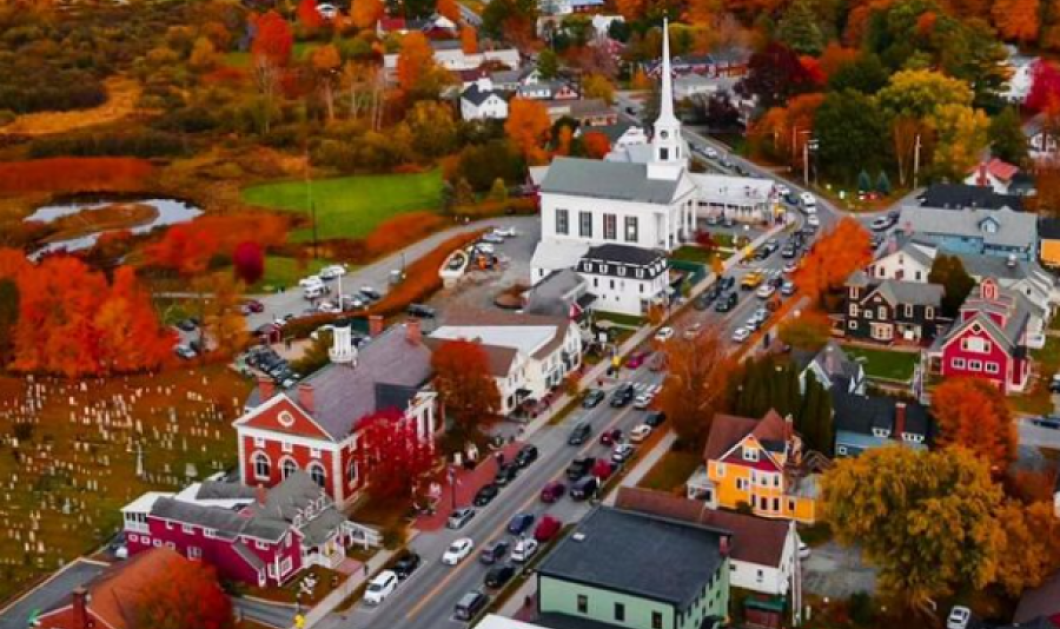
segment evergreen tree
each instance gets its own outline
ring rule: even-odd
[[[813,11],[808,0],[796,0],[785,12],[777,26],[776,36],[778,40],[784,43],[799,54],[817,56],[824,50],[825,38],[818,24],[818,20]]]
[[[1013,164],[1021,164],[1027,157],[1027,142],[1021,126],[1020,116],[1015,107],[1007,107],[991,120],[989,131],[989,136],[991,144],[991,153],[1000,159]]]
[[[887,172],[881,170],[876,183],[876,190],[880,195],[886,196],[890,194],[892,190],[892,186],[886,173]]]
[[[865,170],[861,170],[858,176],[858,190],[862,192],[868,191],[872,188],[872,184],[871,179],[868,173]]]
[[[559,63],[557,55],[550,49],[546,48],[539,54],[537,62],[537,68],[543,79],[551,80],[557,76],[559,71]]]
[[[942,301],[943,313],[948,317],[954,317],[958,314],[960,307],[974,287],[976,282],[966,271],[959,257],[942,254],[938,254],[934,261],[928,277],[929,283],[943,285],[944,293]]]

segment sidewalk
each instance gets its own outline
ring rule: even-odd
[[[499,466],[494,453],[484,453],[475,468],[469,470],[461,468],[456,472],[456,506],[467,506],[471,504],[476,493],[484,486],[494,479]],[[452,486],[447,479],[443,485],[436,511],[433,515],[419,517],[414,527],[423,532],[433,532],[445,528],[447,520],[453,509],[453,497]],[[511,461],[522,445],[522,442],[511,442],[500,450],[506,461]]]
[[[664,456],[669,452],[676,441],[676,433],[669,429],[665,436],[644,456],[639,458],[633,469],[619,482],[619,487],[633,487],[643,479],[658,462]],[[607,494],[602,503],[607,506],[614,506],[618,487]]]

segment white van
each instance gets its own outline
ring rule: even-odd
[[[806,214],[812,214],[816,212],[816,199],[810,192],[802,192],[800,195],[800,199],[803,209]]]
[[[322,285],[312,285],[304,289],[304,298],[310,300],[318,298],[326,294],[327,290],[325,286],[321,284]]]

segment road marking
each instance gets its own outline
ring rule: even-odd
[[[420,600],[417,604],[412,607],[406,615],[406,620],[412,621],[420,612],[424,606],[431,602],[446,585],[467,567],[476,563],[473,555],[469,555],[468,559],[458,565]],[[625,416],[632,412],[632,407],[627,406],[622,411],[615,415],[614,419],[605,426],[605,430],[609,430],[622,421]],[[515,513],[523,512],[538,500],[539,496],[534,492],[516,509]],[[483,538],[484,542],[495,538],[507,529],[507,522],[502,522],[489,534]],[[580,458],[586,455],[597,444],[595,440],[589,440],[586,445],[579,450],[575,458]],[[552,476],[549,482],[560,480],[565,475],[565,470]]]

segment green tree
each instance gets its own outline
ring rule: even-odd
[[[1023,132],[1019,113],[1015,107],[1007,107],[991,120],[989,131],[989,138],[991,145],[991,154],[1009,163],[1020,164],[1027,158],[1027,144],[1026,137]]]
[[[466,178],[459,178],[455,187],[455,201],[457,206],[463,206],[475,204],[475,195],[471,185]]]
[[[886,171],[881,170],[876,182],[876,191],[880,194],[884,196],[891,194],[893,188]]]
[[[859,172],[858,177],[858,191],[865,192],[871,189],[872,185],[872,182],[868,172],[863,169]]]
[[[944,295],[942,301],[943,314],[948,317],[956,317],[962,304],[975,286],[976,282],[967,272],[960,258],[954,255],[938,254],[933,262],[928,278],[929,283],[940,285],[944,288]]]
[[[877,56],[870,53],[863,53],[851,63],[844,64],[829,78],[828,86],[831,91],[840,92],[848,89],[855,90],[867,95],[873,95],[886,85],[890,73]]]
[[[830,457],[834,448],[834,419],[830,392],[813,377],[806,377],[806,391],[802,398],[802,405],[796,417],[796,427],[808,447]]]
[[[543,79],[551,80],[557,77],[559,72],[559,62],[558,57],[553,50],[546,48],[539,54],[537,62],[537,68]]]
[[[499,178],[494,180],[489,193],[489,198],[495,201],[504,202],[508,200],[508,189],[503,179]]]
[[[981,589],[995,578],[1001,532],[994,515],[1003,501],[1000,489],[992,482],[987,464],[960,448],[925,453],[908,448],[892,447],[869,450],[857,457],[843,459],[821,478],[821,515],[829,523],[839,543],[859,546],[866,559],[878,568],[878,588],[883,595],[894,598],[911,610],[926,611],[930,602],[966,587]]]
[[[856,173],[863,168],[876,168],[882,166],[883,156],[886,152],[886,126],[883,115],[873,99],[859,92],[849,89],[840,93],[830,92],[815,113],[814,129],[819,141],[818,157],[821,168],[830,175],[848,182],[853,180]]]
[[[790,48],[800,54],[817,56],[824,50],[825,38],[818,24],[818,20],[808,0],[797,0],[790,5],[778,23],[775,35],[776,39],[784,43]]]

